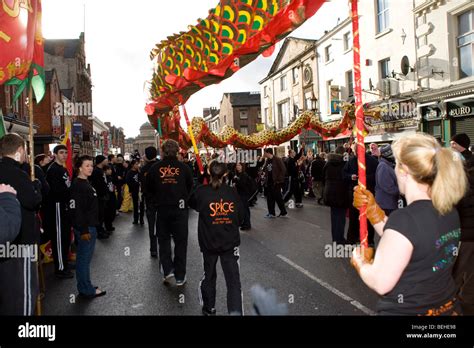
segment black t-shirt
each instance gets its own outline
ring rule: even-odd
[[[456,209],[443,216],[436,211],[431,200],[420,200],[412,203],[405,208],[394,211],[390,216],[383,230],[391,229],[397,231],[408,239],[413,246],[413,253],[409,263],[403,272],[398,282],[392,291],[385,295],[379,302],[377,310],[382,314],[395,315],[420,315],[427,314],[430,309],[437,309],[451,300],[455,297],[456,289],[452,275],[452,270],[456,255],[460,236],[460,221]]]

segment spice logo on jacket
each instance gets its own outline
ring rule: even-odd
[[[221,198],[220,202],[214,202],[210,203],[209,207],[212,213],[210,216],[212,217],[217,216],[227,215],[234,212],[234,202],[224,202]]]
[[[211,202],[209,205],[210,213],[210,217],[213,218],[213,224],[232,224],[232,219],[228,217],[228,215],[234,213],[235,209],[235,202],[227,202],[222,199],[217,202]]]
[[[159,169],[160,173],[160,179],[161,177],[163,183],[166,184],[177,184],[177,180],[176,179],[180,174],[180,168],[174,167],[173,167],[169,165],[165,167],[162,167]]]

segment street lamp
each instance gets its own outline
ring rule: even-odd
[[[311,107],[312,111],[316,111],[317,109],[317,103],[318,99],[313,95],[314,96],[310,99],[311,101]]]

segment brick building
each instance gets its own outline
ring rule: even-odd
[[[228,125],[245,135],[255,133],[257,130],[257,124],[261,124],[260,92],[239,92],[237,93],[224,93],[220,106],[219,119],[219,132],[223,125]]]
[[[58,77],[60,88],[66,90],[73,90],[75,100],[71,101],[74,105],[74,112],[73,121],[76,134],[74,137],[74,147],[76,152],[78,149],[81,154],[93,155],[93,135],[92,100],[92,90],[91,71],[90,64],[86,64],[85,43],[84,33],[81,33],[79,39],[45,40],[44,48],[45,52],[45,69],[50,70],[55,69]]]

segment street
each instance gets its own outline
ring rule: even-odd
[[[289,218],[265,219],[266,203],[265,198],[259,198],[257,205],[251,209],[252,217],[252,230],[241,232],[240,265],[245,314],[250,315],[252,310],[251,287],[257,283],[266,289],[275,289],[280,303],[287,303],[289,315],[369,315],[374,313],[377,295],[363,284],[350,264],[348,258],[330,258],[325,256],[326,245],[331,245],[329,208],[317,205],[314,200],[305,199],[303,209],[289,209]],[[43,303],[43,315],[201,315],[198,293],[198,285],[203,273],[202,260],[197,238],[197,213],[191,210],[189,221],[189,233],[187,271],[187,284],[180,289],[162,284],[162,276],[159,272],[159,261],[150,257],[148,231],[147,226],[132,225],[132,213],[120,213],[115,222],[116,231],[109,239],[97,241],[91,268],[91,277],[93,284],[107,291],[107,295],[93,300],[78,299],[75,279],[58,280],[54,276],[52,263],[45,265],[46,293]],[[227,315],[225,282],[222,271],[218,264],[217,294],[216,307],[218,315]]]

